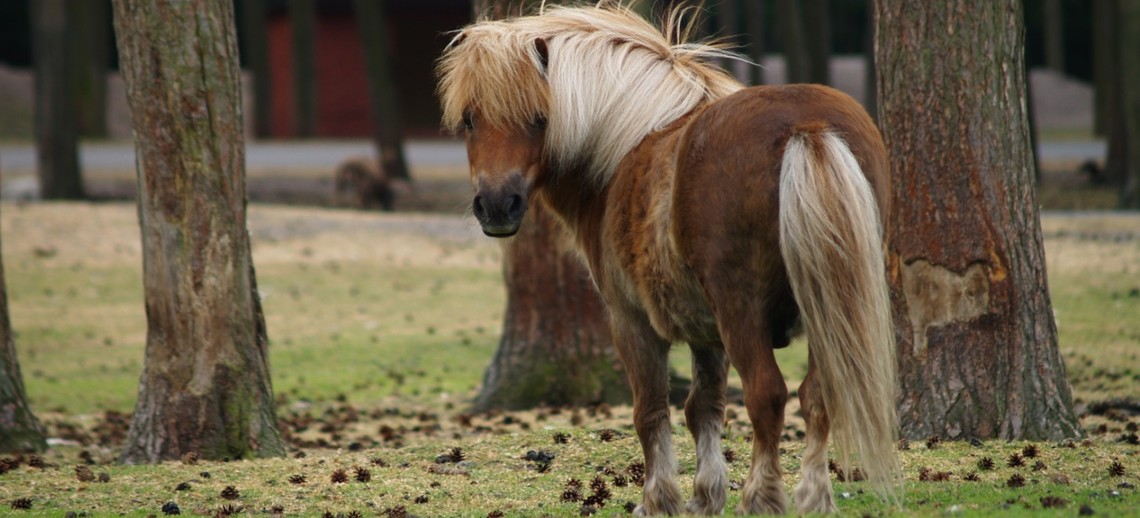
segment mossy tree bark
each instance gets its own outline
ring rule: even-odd
[[[68,13],[66,0],[38,0],[30,4],[33,35],[33,56],[35,71],[35,129],[41,198],[47,199],[83,199],[85,194],[79,159],[75,96],[72,90],[76,70],[72,53],[68,49]]]
[[[284,455],[284,447],[278,431],[268,369],[266,330],[257,291],[247,230],[240,76],[232,3],[207,0],[114,0],[115,27],[136,139],[139,211],[142,235],[144,288],[148,328],[144,370],[140,382],[139,396],[122,460],[129,463],[158,462],[193,452],[206,459],[240,458]]]
[[[598,402],[629,402],[632,398],[610,335],[608,312],[581,261],[559,243],[562,230],[541,204],[535,204],[529,211],[518,235],[504,245],[504,275],[507,293],[502,336],[494,358],[485,374],[483,387],[475,402],[475,410],[495,408],[516,409],[533,407],[540,404],[574,405]],[[473,7],[476,16],[517,14],[521,3],[505,0],[477,0]]]
[[[903,435],[915,438],[937,435],[946,438],[1058,439],[1080,435],[1060,354],[1048,289],[1026,114],[1022,10],[1020,0],[999,0],[974,4],[876,0],[880,124],[892,159],[893,205],[889,226],[888,268],[897,325],[901,387],[900,416]]]
[[[47,449],[43,431],[31,410],[28,402],[17,357],[8,309],[6,286],[2,261],[0,261],[0,452],[38,452]]]
[[[384,13],[385,3],[374,0],[355,0],[354,4],[366,65],[374,142],[380,157],[381,169],[388,179],[411,180],[403,151],[402,127],[399,96],[390,58],[393,54],[389,46],[389,33]]]

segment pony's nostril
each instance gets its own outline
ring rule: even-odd
[[[522,203],[522,197],[519,195],[513,195],[509,197],[507,207],[507,213],[512,214],[516,212],[521,207]]]
[[[483,197],[476,195],[473,201],[473,211],[475,216],[479,219],[485,219],[487,215],[487,211],[483,201]]]

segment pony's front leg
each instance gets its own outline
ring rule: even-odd
[[[677,469],[671,442],[671,428],[668,403],[668,355],[669,343],[659,338],[645,318],[628,318],[613,310],[612,317],[615,343],[629,380],[634,399],[634,424],[642,447],[645,460],[645,477],[642,503],[635,510],[635,515],[675,515],[681,512],[681,493],[675,479]]]
[[[723,426],[728,363],[723,347],[718,344],[711,346],[692,345],[692,363],[693,377],[690,393],[685,406],[686,423],[696,443],[697,466],[692,497],[686,505],[686,512],[693,514],[712,515],[722,513],[726,499],[727,468],[721,448],[721,434]]]

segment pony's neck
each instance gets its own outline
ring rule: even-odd
[[[542,188],[543,201],[566,231],[569,232],[573,243],[591,261],[594,250],[601,237],[602,220],[605,212],[605,199],[608,187],[599,188],[593,185],[583,185],[581,172],[574,171],[558,171]]]

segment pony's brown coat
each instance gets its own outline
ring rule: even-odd
[[[583,256],[611,312],[616,346],[628,373],[635,397],[634,420],[648,466],[641,513],[681,512],[669,424],[667,352],[672,341],[689,341],[694,355],[694,384],[684,413],[699,455],[690,513],[719,513],[724,506],[726,474],[719,448],[728,362],[741,374],[754,434],[752,467],[743,492],[742,511],[783,513],[786,508],[778,451],[787,391],[772,351],[787,344],[803,300],[810,347],[809,373],[799,391],[809,427],[801,482],[795,493],[801,512],[835,510],[825,469],[829,425],[836,425],[841,452],[855,451],[870,480],[888,492],[899,479],[893,445],[895,434],[893,361],[889,306],[878,294],[884,293],[881,225],[887,214],[887,164],[883,143],[867,114],[848,96],[826,87],[805,85],[741,89],[694,56],[692,48],[645,32],[645,24],[627,10],[581,8],[496,23],[494,31],[517,31],[508,39],[535,49],[534,38],[546,38],[550,67],[570,67],[587,46],[574,42],[614,40],[608,47],[622,64],[630,60],[663,60],[676,74],[590,83],[545,78],[547,82],[517,86],[536,90],[517,94],[521,102],[546,95],[552,104],[536,110],[551,119],[543,131],[511,115],[511,109],[496,113],[466,81],[482,73],[484,53],[466,54],[471,35],[492,26],[479,23],[463,32],[441,62],[441,92],[446,110],[462,110],[475,123],[468,135],[473,181],[482,196],[510,178],[522,178],[525,194],[538,197],[561,219]],[[613,113],[629,113],[631,109],[648,110],[630,148],[595,138],[608,133],[591,125],[614,125]],[[626,106],[571,122],[559,117],[559,101],[569,99],[588,104],[597,97]],[[502,55],[528,55],[526,63],[543,73],[543,60],[514,49]],[[659,105],[667,99],[697,99],[679,114],[676,105]],[[859,303],[838,299],[833,287],[858,297]],[[625,52],[629,41],[658,52]],[[595,90],[630,84],[635,92]],[[601,58],[593,53],[578,64],[588,66]],[[529,157],[510,164],[509,156]],[[611,168],[608,157],[621,155]],[[646,71],[649,64],[627,67]],[[622,66],[605,73],[623,74]],[[654,97],[658,88],[672,92]]]

